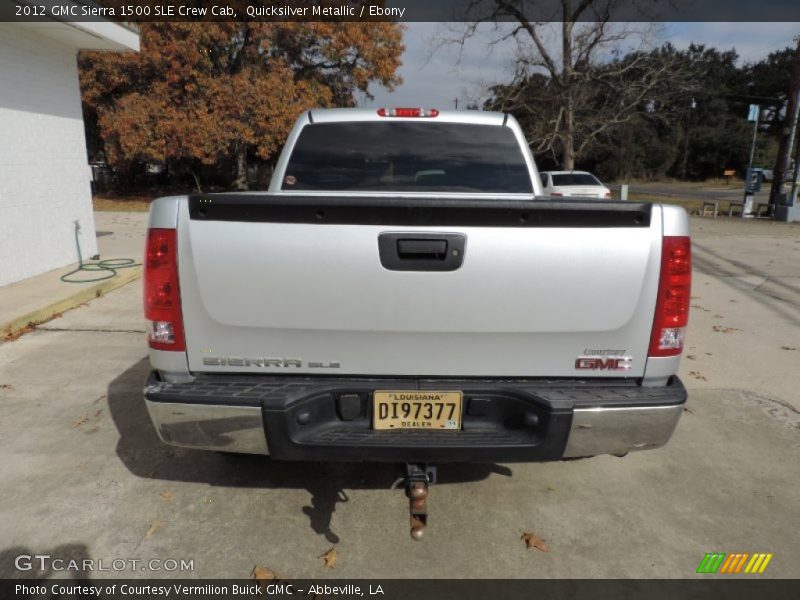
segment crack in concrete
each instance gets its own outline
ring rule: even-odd
[[[49,331],[54,332],[91,332],[114,333],[129,333],[144,334],[148,332],[143,329],[113,329],[91,328],[67,328],[45,327],[37,327],[36,330],[45,332]]]

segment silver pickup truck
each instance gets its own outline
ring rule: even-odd
[[[168,444],[227,452],[268,454],[282,460],[375,461],[410,463],[543,461],[656,448],[668,441],[681,415],[687,392],[676,375],[689,311],[691,267],[687,214],[681,208],[656,204],[543,198],[538,170],[517,122],[509,115],[488,112],[406,109],[312,109],[301,116],[286,142],[268,192],[201,194],[161,198],[152,204],[146,253],[145,296],[152,370],[144,390],[148,410],[161,439]]]

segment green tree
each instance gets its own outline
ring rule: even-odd
[[[772,134],[780,131],[785,119],[785,109],[791,84],[791,76],[796,54],[796,49],[790,46],[780,50],[772,52],[763,60],[746,65],[743,69],[743,86],[742,93],[763,106],[770,111],[769,129]]]
[[[517,42],[516,76],[509,86],[495,87],[492,106],[518,114],[527,110],[538,114],[527,131],[530,144],[535,151],[557,157],[563,169],[570,170],[589,153],[593,144],[610,135],[612,129],[631,120],[654,89],[673,74],[666,57],[643,52],[629,54],[626,60],[619,60],[616,53],[623,40],[647,37],[649,28],[615,22],[615,15],[624,3],[619,0],[561,0],[553,3],[553,18],[558,21],[557,46],[548,43],[548,34],[552,33],[553,23],[536,22],[530,15],[540,15],[541,3],[515,0],[469,0],[464,13],[478,22],[509,21],[509,25],[499,27],[494,42],[513,39]],[[547,93],[545,98],[531,88],[531,82],[545,85]],[[533,92],[537,100],[546,100],[538,106],[530,105],[525,99]],[[470,24],[458,42],[462,42],[477,30]]]
[[[606,175],[615,177],[622,172],[640,177],[645,171],[654,176],[672,166],[674,159],[674,135],[671,125],[676,119],[674,106],[696,86],[683,67],[681,54],[669,44],[649,52],[639,51],[582,66],[582,84],[572,91],[574,104],[573,145],[574,158],[584,167],[600,165]],[[536,72],[515,79],[510,83],[489,89],[491,96],[485,105],[486,109],[509,111],[518,119],[537,158],[548,167],[574,168],[575,164],[564,160],[563,147],[559,142],[565,99],[558,83],[546,73]],[[636,146],[640,139],[652,145],[648,152],[643,152]],[[668,146],[654,153],[652,146],[658,139]]]
[[[596,171],[605,178],[657,178],[665,176],[694,179],[718,177],[729,167],[743,173],[748,160],[753,128],[746,118],[749,103],[759,103],[766,109],[765,116],[778,115],[783,102],[779,90],[788,89],[790,72],[786,65],[790,49],[776,53],[757,63],[739,66],[736,50],[720,50],[695,43],[683,51],[666,44],[646,52],[638,51],[600,61],[586,67],[584,77],[596,85],[584,87],[575,124],[577,158],[581,167]],[[486,108],[510,111],[520,120],[538,160],[547,168],[564,164],[558,147],[546,142],[557,134],[557,123],[564,104],[556,83],[547,73],[539,72],[515,78],[510,84],[492,87]],[[755,164],[769,164],[776,148],[775,127],[768,120],[758,138]],[[617,105],[627,105],[630,109],[612,116]],[[648,71],[660,72],[657,80],[647,81]]]

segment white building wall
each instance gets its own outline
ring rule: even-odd
[[[81,225],[80,244],[85,259],[97,252],[90,186],[91,172],[88,166],[75,49],[12,24],[0,23],[0,286],[76,262],[78,258],[74,239],[75,221]]]

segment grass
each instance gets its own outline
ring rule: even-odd
[[[702,212],[702,208],[703,200],[696,198],[688,198],[676,196],[656,195],[651,195],[639,193],[629,193],[629,201],[667,204],[671,204],[681,206],[691,214],[695,211]],[[722,206],[722,202],[719,204]]]

